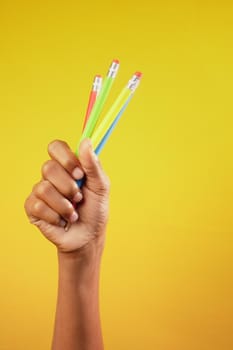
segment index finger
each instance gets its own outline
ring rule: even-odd
[[[66,142],[59,140],[53,140],[48,146],[48,152],[51,158],[54,159],[61,164],[64,169],[70,174],[72,175],[74,179],[81,179],[84,175],[84,173],[81,167],[81,165],[78,159]]]

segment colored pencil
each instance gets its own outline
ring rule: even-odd
[[[90,138],[92,135],[95,127],[98,121],[98,119],[109,94],[118,70],[119,66],[119,62],[118,60],[114,60],[111,65],[107,75],[104,80],[103,83],[100,93],[96,102],[94,105],[89,118],[87,122],[86,126],[82,134],[79,144],[85,138]],[[78,156],[78,147],[76,152]]]
[[[118,122],[122,115],[129,103],[132,97],[132,95],[131,95],[126,102],[122,109],[121,109],[119,113],[108,130],[99,144],[96,148],[95,151],[96,154],[99,155],[105,145],[112,133]]]
[[[119,113],[112,124],[109,129],[104,136],[100,143],[95,150],[95,152],[98,156],[100,154],[106,143],[113,131],[123,113],[124,112],[132,97],[132,94],[128,99],[123,107],[120,111]],[[80,189],[83,185],[85,181],[85,177],[81,179],[76,181]]]
[[[107,113],[98,127],[93,134],[93,136],[91,137],[94,149],[98,148],[97,147],[101,142],[107,132],[111,126],[115,119],[122,109],[131,95],[134,93],[140,81],[141,76],[142,74],[138,72],[137,71],[129,81],[127,85],[121,92]]]
[[[100,75],[96,75],[93,82],[92,89],[90,93],[89,98],[87,109],[85,117],[82,131],[83,131],[90,116],[90,114],[94,105],[96,101],[97,96],[98,96],[101,89],[102,82],[102,78]]]

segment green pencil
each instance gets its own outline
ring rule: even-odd
[[[119,61],[114,59],[109,69],[108,73],[103,82],[103,84],[98,97],[94,105],[87,123],[80,140],[80,141],[79,145],[83,139],[86,138],[90,138],[92,135],[95,127],[97,123],[101,112],[106,101],[115,78],[119,67]],[[78,148],[76,153],[78,154]]]

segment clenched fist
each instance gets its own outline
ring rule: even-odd
[[[88,138],[82,141],[79,150],[79,157],[78,159],[65,142],[57,140],[49,144],[48,151],[51,159],[44,163],[42,167],[42,180],[34,186],[31,193],[25,202],[25,210],[31,223],[37,226],[45,237],[57,246],[59,252],[74,252],[86,246],[91,241],[104,241],[105,231],[108,217],[109,179],[103,171],[99,161],[92,148],[91,142]],[[86,177],[84,186],[80,189],[75,181]]]

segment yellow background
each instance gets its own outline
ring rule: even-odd
[[[233,10],[231,1],[155,1],[151,0],[137,1],[4,1],[0,3],[0,117],[1,174],[0,301],[0,350],[42,350],[50,348],[56,297],[57,265],[55,248],[32,226],[28,224],[23,208],[23,203],[33,184],[40,179],[40,167],[47,158],[46,146],[51,140],[57,138],[64,139],[75,149],[80,133],[92,79],[95,73],[105,73],[112,59],[120,58],[121,66],[109,103],[136,69],[144,73],[142,84],[100,158],[111,180],[111,214],[108,230],[108,238],[102,264],[101,287],[101,313],[106,350],[193,350],[229,350],[233,348],[233,180],[232,152],[233,148],[232,127],[233,43]]]

